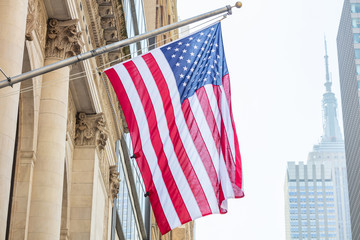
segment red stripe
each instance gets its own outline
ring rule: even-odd
[[[174,147],[175,153],[181,167],[190,187],[198,205],[203,216],[209,214],[211,210],[206,197],[199,180],[193,167],[189,159],[180,136],[180,134],[176,124],[174,110],[171,100],[169,89],[162,72],[157,63],[155,59],[151,53],[142,56],[147,65],[152,75],[159,90],[162,100],[170,136],[172,142]]]
[[[230,111],[230,115],[234,134],[235,152],[235,158],[236,168],[235,181],[236,185],[240,188],[235,191],[235,197],[243,197],[244,195],[243,191],[242,190],[242,169],[241,158],[238,140],[235,124],[233,116],[231,100],[231,96],[230,81],[229,74],[228,74],[224,76],[222,80],[223,82],[224,93],[226,97]]]
[[[213,164],[212,158],[208,150],[204,140],[197,123],[193,113],[188,99],[186,99],[182,105],[182,110],[185,117],[186,123],[189,129],[192,138],[196,148],[202,161],[206,171],[212,184],[215,195],[219,203],[219,186],[218,177],[215,168]]]
[[[158,162],[167,190],[170,196],[171,200],[182,224],[191,220],[191,217],[188,211],[168,164],[168,160],[165,154],[162,142],[157,124],[157,120],[154,108],[149,94],[145,84],[144,83],[141,75],[135,64],[131,61],[130,61],[123,64],[127,70],[136,88],[141,101],[143,106],[147,120],[150,133],[151,140]]]
[[[215,117],[210,104],[209,98],[206,91],[204,87],[202,87],[196,91],[197,97],[199,101],[211,133],[218,152],[218,158],[220,155],[220,135],[217,126]],[[206,157],[208,157],[203,160],[205,168],[209,175],[215,190],[216,195],[219,202],[219,182],[217,173],[210,156]],[[195,139],[194,141],[199,149],[205,149],[208,154],[207,148],[202,138],[201,144],[196,144]],[[201,156],[205,155],[202,152],[200,155]],[[198,150],[200,154],[200,151],[202,150]]]
[[[238,188],[235,184],[235,173],[236,169],[235,162],[234,162],[229,141],[224,123],[223,118],[221,106],[221,93],[222,95],[221,88],[218,86],[213,86],[214,93],[217,100],[218,106],[220,113],[221,117],[220,136],[221,148],[223,155],[225,163],[231,183],[232,183],[233,187]]]
[[[171,230],[170,226],[164,213],[157,191],[154,184],[152,180],[152,174],[149,167],[147,160],[141,150],[142,146],[138,125],[129,99],[122,83],[120,79],[115,70],[112,68],[105,71],[105,72],[111,82],[116,93],[120,103],[129,129],[132,142],[133,148],[134,153],[138,154],[137,162],[143,178],[145,187],[149,194],[150,201],[160,230],[162,234],[163,234]]]

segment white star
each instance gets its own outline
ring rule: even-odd
[[[207,44],[209,42],[207,40],[203,43]]]
[[[213,69],[214,69],[214,66],[213,65],[209,66]]]
[[[176,53],[178,51],[180,50],[177,48],[175,48]]]
[[[170,45],[168,48],[167,46],[167,50],[170,50],[171,49]]]
[[[175,58],[177,56],[174,54],[170,57]]]
[[[188,58],[187,63],[191,63],[191,60],[189,59]]]
[[[214,76],[213,80],[216,81],[216,78]]]
[[[188,43],[185,44],[187,47],[191,45]]]
[[[188,75],[185,77],[188,79],[190,79],[190,76]]]
[[[207,37],[211,37],[211,36],[210,32],[207,36]]]
[[[206,49],[203,47],[202,46],[201,51],[204,51]]]
[[[182,74],[178,75],[181,77],[179,78],[184,78],[184,75]]]
[[[201,36],[205,34],[203,33],[202,31],[200,34]]]
[[[200,58],[201,56],[201,54],[199,54],[196,56]]]
[[[197,42],[201,42],[201,40],[199,39],[197,39]]]
[[[215,47],[218,47],[218,45],[219,44],[215,43]]]
[[[193,48],[196,49],[198,48],[195,44]]]
[[[182,85],[185,87],[187,84],[185,81]]]
[[[198,62],[196,61],[194,61],[195,66]]]
[[[208,59],[211,59],[213,57],[209,56]]]
[[[217,60],[214,60],[214,63],[217,64]]]
[[[212,48],[211,52],[215,52],[214,48],[213,50]]]
[[[207,78],[204,78],[203,80],[204,82],[207,81]]]
[[[194,68],[191,68],[190,71],[193,72],[194,70]]]
[[[181,60],[185,57],[182,56],[180,56],[179,59]]]
[[[213,27],[212,26],[211,31],[214,31],[216,29]]]
[[[216,75],[219,75],[219,72],[216,72]]]
[[[194,56],[194,53],[192,52],[189,54],[192,56]]]
[[[187,67],[185,67],[187,66],[183,67],[184,71],[187,71]]]
[[[190,37],[189,40],[193,40],[193,37]]]
[[[185,49],[184,48],[183,53],[186,53],[188,51]]]
[[[217,58],[220,59],[220,57],[221,56],[217,55]]]
[[[176,63],[176,66],[179,67],[180,65],[180,63]]]
[[[178,42],[178,45],[182,45],[182,42]]]
[[[209,75],[212,73],[209,71],[206,73]]]

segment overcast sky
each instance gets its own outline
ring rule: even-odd
[[[212,215],[196,220],[196,240],[239,239],[253,240],[274,239],[278,240],[285,239],[284,194],[284,184],[287,161],[305,161],[314,144],[318,143],[322,134],[322,112],[321,103],[325,79],[324,52],[324,34],[327,38],[329,60],[333,83],[333,88],[339,103],[338,117],[342,125],[337,57],[336,38],[343,0],[244,0],[242,9],[233,9],[233,14],[222,22],[225,51],[231,80],[234,117],[239,139],[242,158],[245,198],[230,201],[228,214],[222,215]],[[234,3],[223,0],[178,0],[178,15],[184,19]]]

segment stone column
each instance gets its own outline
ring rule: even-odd
[[[20,84],[16,84],[13,88],[7,87],[0,90],[0,96],[15,93],[0,100],[0,147],[0,220],[0,239],[5,239],[7,221],[11,176],[13,160],[14,148],[17,120]],[[11,0],[0,0],[0,27],[1,31],[0,38],[0,66],[8,76],[21,75],[23,58],[27,9],[27,0],[21,0],[17,1]],[[0,80],[6,79],[1,73]]]
[[[75,145],[73,157],[72,180],[70,198],[71,205],[70,216],[70,240],[83,239],[101,239],[95,237],[96,231],[100,236],[103,230],[101,227],[104,223],[104,216],[100,216],[105,213],[106,209],[101,204],[98,200],[108,198],[100,194],[102,193],[97,191],[100,178],[109,187],[109,178],[109,167],[103,156],[104,154],[104,148],[106,144],[108,136],[105,127],[105,121],[102,113],[89,115],[80,112],[77,119],[75,139]]]
[[[67,121],[69,78],[70,67],[65,67],[44,75],[40,103],[37,157],[34,169],[30,213],[28,239],[39,240],[43,240],[60,239],[61,214],[62,206],[62,198],[65,157],[65,144]],[[76,33],[76,21],[59,21],[55,19],[49,19],[48,24],[47,40],[45,51],[46,56],[45,65],[49,65],[62,59],[67,58],[80,53],[81,46],[79,44],[80,33]]]

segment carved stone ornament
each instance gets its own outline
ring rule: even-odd
[[[46,25],[46,18],[43,7],[42,3],[38,0],[29,0],[28,3],[28,10],[26,22],[26,31],[25,36],[26,40],[31,41],[33,41],[34,37],[34,33],[38,35],[41,46],[43,46],[45,37]]]
[[[64,59],[80,54],[83,43],[81,37],[82,32],[77,32],[76,23],[79,21],[76,19],[66,21],[62,21],[55,19],[48,19],[48,25],[47,38],[45,50],[46,57],[53,57],[61,59]]]
[[[108,134],[105,125],[105,120],[103,115],[101,112],[100,114],[88,115],[84,113],[79,113],[77,117],[76,124],[75,141],[75,145],[80,146],[87,146],[94,145],[101,151],[104,149],[108,138]]]
[[[119,176],[119,172],[117,170],[117,166],[115,165],[109,167],[110,172],[109,179],[110,185],[111,195],[113,199],[116,198],[119,192],[120,182]]]

